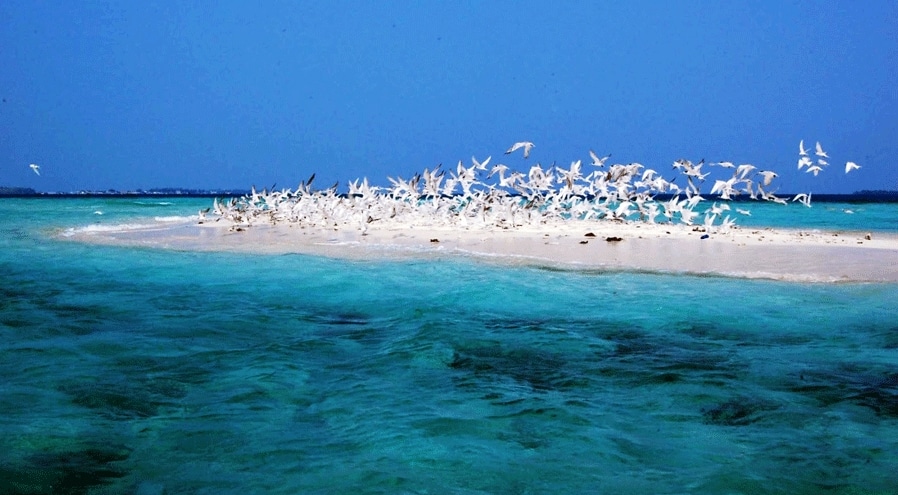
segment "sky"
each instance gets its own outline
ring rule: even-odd
[[[380,186],[442,163],[445,170],[474,156],[524,171],[534,164],[566,166],[593,150],[617,163],[637,162],[673,177],[671,164],[678,159],[749,163],[779,173],[779,189],[784,192],[847,193],[863,189],[898,189],[898,3],[893,0],[847,1],[527,1],[223,1],[133,2],[3,0],[0,13],[0,186],[32,187],[40,192],[175,187],[214,189],[260,187],[294,188],[314,172],[319,189],[363,177]],[[797,171],[798,143],[821,141],[833,164],[817,177]],[[512,143],[524,140],[536,143],[529,159],[503,153]],[[861,165],[862,169],[844,174],[848,159]],[[40,177],[28,164],[40,164]]]

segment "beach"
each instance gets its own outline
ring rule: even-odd
[[[172,224],[66,232],[66,238],[88,242],[183,250],[278,254],[298,253],[353,259],[393,259],[454,256],[468,257],[487,262],[577,270],[614,270],[773,279],[806,282],[898,282],[898,235],[892,233],[735,227],[723,233],[707,233],[699,226],[596,221],[560,221],[510,228],[434,225],[424,222],[408,225],[384,222],[367,225],[364,230],[345,226],[329,228],[259,222],[249,225],[236,225],[226,222],[192,220]]]

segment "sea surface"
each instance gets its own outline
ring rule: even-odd
[[[210,198],[5,198],[0,208],[0,494],[131,494],[361,493],[494,494],[580,493],[815,494],[898,494],[898,284],[816,284],[643,273],[562,270],[505,266],[463,258],[358,261],[299,255],[252,255],[90,245],[66,240],[68,229],[105,229],[179,221],[212,204]],[[753,215],[739,218],[739,225],[898,232],[898,203],[816,203],[811,207],[748,203]]]

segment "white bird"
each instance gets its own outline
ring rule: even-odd
[[[845,168],[845,172],[846,174],[852,170],[860,169],[860,165],[857,164],[853,162],[850,161],[846,163]]]
[[[531,150],[534,146],[534,143],[530,142],[515,142],[504,154],[509,154],[519,149],[523,148],[524,152],[523,151],[523,156],[525,159],[528,158]]]
[[[592,150],[590,150],[589,153],[592,160],[592,165],[598,167],[604,166],[606,160],[611,157],[611,153],[601,158]]]
[[[34,171],[35,175],[36,173],[39,177],[40,175],[40,171],[39,173],[40,166],[36,164],[33,163],[28,166]]]
[[[804,147],[804,143],[801,139],[799,146],[799,155],[802,156],[807,156],[809,150]]]
[[[778,174],[772,171],[768,171],[764,170],[757,173],[763,177],[763,182],[764,186],[769,186],[774,178],[778,177]]]
[[[481,162],[477,160],[473,155],[472,157],[472,161],[474,168],[474,169],[479,170],[483,170],[482,171],[487,169],[487,166],[491,158],[491,156],[487,157],[484,161]]]
[[[821,145],[819,141],[817,142],[816,143],[816,148],[815,155],[824,158],[828,158],[828,157],[827,153],[823,150]]]
[[[799,193],[792,198],[793,202],[797,201],[806,206],[807,207],[811,207],[811,193]]]
[[[817,174],[822,171],[821,167],[817,165],[812,165],[807,168],[806,173],[813,173],[814,177],[815,176],[819,175]]]
[[[750,164],[742,164],[735,168],[734,177],[738,176],[741,181],[747,178],[748,174],[755,170],[757,168]]]

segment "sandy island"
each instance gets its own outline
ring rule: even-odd
[[[64,238],[83,242],[181,250],[238,252],[276,254],[297,253],[356,259],[398,259],[457,256],[508,264],[538,266],[577,270],[620,270],[688,274],[702,274],[808,282],[898,282],[898,234],[745,228],[737,227],[725,233],[706,233],[694,226],[598,221],[564,221],[512,229],[448,227],[444,226],[371,224],[365,233],[353,228],[326,229],[288,224],[257,224],[238,228],[228,223],[210,221],[200,224],[195,221],[174,224],[170,223],[138,228],[72,229],[62,234]]]

